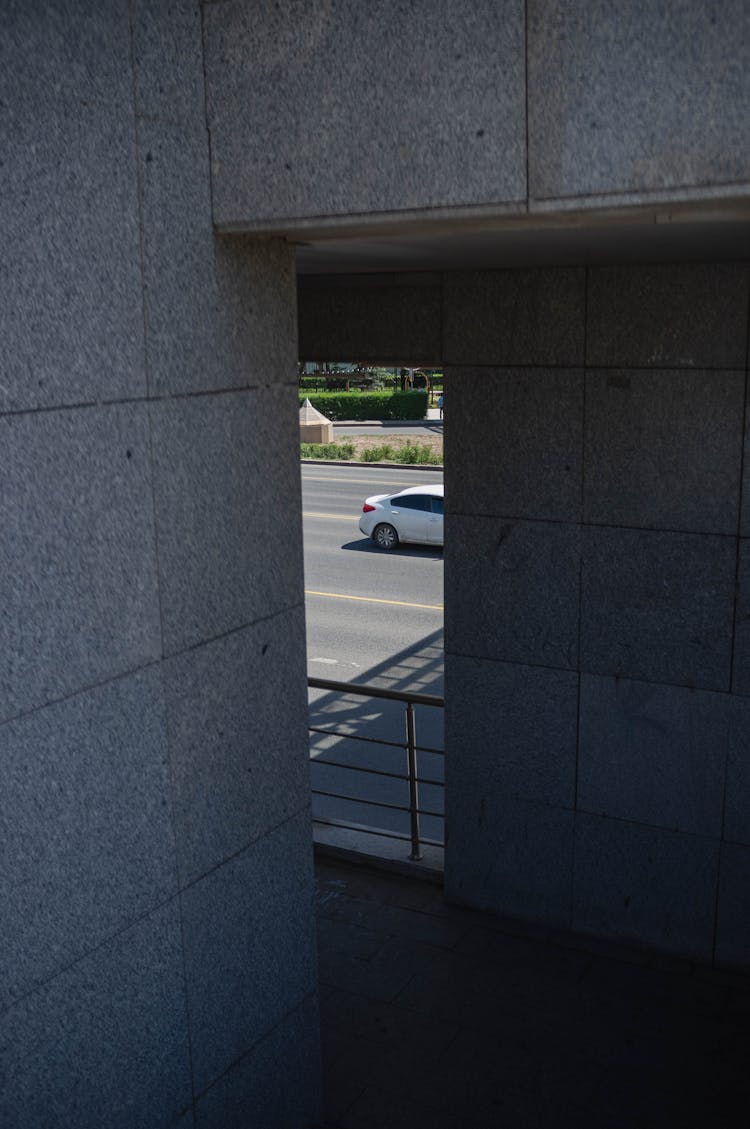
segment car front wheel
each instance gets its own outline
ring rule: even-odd
[[[398,544],[399,540],[397,532],[393,526],[386,523],[378,525],[373,532],[373,539],[378,547],[385,550],[393,550]]]

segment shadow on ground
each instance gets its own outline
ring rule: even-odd
[[[414,544],[402,545],[390,550],[382,550],[375,545],[370,538],[363,538],[340,545],[343,550],[381,555],[385,552],[391,557],[398,556],[417,557],[430,560],[441,560],[443,553],[442,546],[438,548],[428,545],[420,545]]]
[[[410,827],[407,811],[409,796],[406,780],[405,713],[402,702],[309,689],[310,752],[314,818],[407,835]],[[399,692],[443,696],[443,631],[438,630],[360,675],[355,682]],[[415,706],[416,739],[421,750],[418,757],[422,833],[426,839],[443,842],[444,778],[443,709],[434,707]]]
[[[316,865],[325,1116],[325,1129],[708,1129],[726,1129],[746,1123],[750,1093],[747,1031],[750,1018],[750,980],[649,953],[447,905],[438,886],[318,857]]]

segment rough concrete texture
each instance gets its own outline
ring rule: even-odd
[[[444,275],[444,343],[449,358],[461,328],[460,366],[445,366],[451,386],[447,436],[446,654],[448,772],[446,876],[449,894],[475,904],[540,920],[572,920],[573,926],[739,967],[749,957],[738,929],[745,903],[740,876],[746,835],[747,780],[743,700],[726,693],[750,695],[746,540],[739,541],[749,272],[741,263],[588,268],[587,304],[576,298],[568,320],[558,315],[574,293],[578,272],[512,271]],[[740,852],[728,852],[716,921],[718,862],[723,836]],[[575,706],[577,726],[570,749],[561,718]],[[553,701],[550,688],[557,678],[571,679],[566,695]],[[573,825],[575,829],[574,911],[569,916]],[[575,773],[575,798],[565,797],[571,762]],[[527,296],[535,294],[540,312],[530,317]],[[580,379],[585,336],[588,368]]]
[[[745,373],[711,371],[606,369],[586,372],[586,434],[584,455],[585,475],[583,512],[585,521],[602,524],[736,535],[738,519]]]
[[[448,510],[461,514],[581,521],[582,438],[584,382],[582,370],[522,368],[499,369],[450,367],[447,374],[450,402],[450,422],[445,435],[446,463],[449,482]],[[488,475],[479,458],[464,459],[463,449],[468,435],[474,451],[493,448],[497,456],[492,475]],[[462,463],[459,475],[451,474],[451,464]]]
[[[3,299],[0,308],[0,412],[143,395],[145,379],[136,171],[133,160],[134,123],[127,5],[109,2],[83,10],[72,0],[56,0],[40,12],[37,7],[16,3],[3,5],[3,33],[0,48],[0,150],[9,157],[3,161],[3,247],[1,271]]]
[[[389,0],[376,6],[304,0],[291,12],[267,0],[250,6],[233,0],[204,8],[209,129],[211,133],[215,220],[219,225],[313,217],[522,200],[526,194],[524,8],[520,0],[498,6],[485,0],[459,7],[446,0],[424,6]]]
[[[749,272],[746,265],[739,263],[700,263],[696,264],[649,264],[590,268],[588,276],[587,344],[586,351],[587,365],[598,366],[662,368],[737,369],[745,367]]]
[[[298,404],[295,385],[160,402],[150,405],[153,438],[156,514],[159,543],[160,590],[165,652],[174,653],[302,603],[300,489],[298,458]],[[279,514],[297,515],[295,520],[279,521]],[[275,468],[272,476],[267,473],[269,463]]]
[[[581,668],[586,671],[717,690],[729,690],[736,553],[736,538],[598,527],[583,527],[581,595]]]
[[[285,822],[250,847],[185,890],[181,895],[195,1093],[200,1093],[256,1045],[258,1041],[314,991],[316,974],[314,928],[310,913],[312,878],[312,839],[309,806]]]
[[[181,951],[179,911],[175,900],[151,913],[43,985],[4,1014],[0,1064],[4,1084],[0,1092],[0,1121],[3,1125],[39,1129],[67,1126],[95,1129],[105,1125],[121,1129],[153,1129],[154,1125],[171,1126],[192,1101],[184,974]]]
[[[289,1129],[308,1129],[315,1122],[313,1113],[321,1107],[320,1051],[318,1035],[319,1011],[317,994],[313,994],[281,1020],[265,1038],[258,1043],[205,1092],[197,1097],[195,1111],[196,1129],[246,1129],[257,1117],[258,1110],[264,1110],[264,1124]],[[281,1061],[286,1062],[293,1085],[281,1084],[278,1066]]]
[[[735,693],[750,696],[750,538],[740,538],[737,562],[737,580],[734,629],[734,656],[732,676],[732,689]]]
[[[446,659],[446,680],[450,693],[446,706],[446,741],[449,747],[462,749],[460,773],[454,776],[450,758],[446,765],[448,793],[466,786],[563,807],[573,807],[575,798],[577,725],[578,721],[578,677],[575,673],[448,655]],[[473,693],[478,686],[482,688],[484,707],[478,716]]]
[[[454,768],[452,789],[446,792],[447,822],[450,850],[446,850],[445,891],[449,900],[535,920],[566,925],[570,923],[570,892],[573,858],[574,810],[536,803],[494,790],[462,784]]]
[[[203,77],[201,5],[195,0],[13,3],[3,3],[0,54],[0,145],[3,167],[0,333],[0,684],[1,971],[0,1122],[14,1129],[193,1127],[196,1086],[190,1059],[185,959],[177,890],[257,839],[308,802],[304,723],[304,663],[293,252],[283,241],[217,240],[213,233]],[[242,1051],[262,1042],[314,990],[312,937],[309,818],[294,835],[268,840],[256,889],[236,885],[232,911],[188,889],[190,988],[198,1002],[213,991],[216,962],[196,958],[196,939],[215,928],[220,951],[224,920],[237,928],[243,961],[234,965],[216,1028],[241,1022],[229,1004],[251,999],[252,1037]],[[314,1120],[316,1017],[310,1006],[286,1022],[284,1052],[274,1058],[272,1087],[245,1070],[212,1099],[215,1124],[244,1098],[263,1127],[282,1117],[274,1086]],[[162,617],[172,653],[225,632],[222,643],[163,662]],[[307,1083],[294,1089],[301,1059],[307,1062]],[[289,881],[273,890],[278,865]]]
[[[750,936],[747,925],[750,915],[750,884],[747,877],[750,872],[750,845],[724,842],[721,849],[715,955],[716,963],[722,966],[739,969],[746,972],[750,964]]]
[[[635,940],[707,963],[713,959],[713,940],[719,860],[719,842],[706,837],[687,835],[617,819],[610,819],[578,812],[575,827],[575,860],[573,882],[573,927],[607,936]]]
[[[727,840],[743,843],[750,847],[750,699],[733,696],[730,707],[729,751],[727,760],[724,835]]]
[[[177,855],[182,884],[190,883],[239,852],[293,814],[309,790],[307,755],[307,703],[304,691],[305,669],[304,622],[301,607],[188,651],[166,662],[163,671],[168,722]],[[279,710],[279,686],[284,686],[284,710]]]
[[[729,695],[618,679],[581,675],[580,728],[577,782],[577,802],[579,810],[679,831],[720,838],[724,813],[725,769],[729,741],[730,701]]]
[[[184,124],[193,130],[198,122],[205,128],[205,96],[203,62],[201,4],[195,0],[171,0],[157,4],[150,0],[130,0],[136,113],[142,118]]]
[[[136,404],[0,417],[0,526],[0,607],[0,719],[5,719],[133,669],[158,657],[161,649],[147,415],[145,406]]]
[[[478,272],[454,271],[445,273],[443,293],[443,355],[446,365],[581,365],[584,360],[585,323],[585,272],[579,267]]]
[[[748,412],[748,399],[750,395],[750,384],[746,375],[745,431],[743,453],[742,505],[741,507],[740,535],[744,537],[750,537],[750,412]]]
[[[527,664],[576,669],[578,644],[580,546],[580,527],[570,524],[520,521],[513,519],[469,517],[449,514],[446,524],[445,573],[446,596],[445,627],[446,649],[449,653]],[[453,473],[460,473],[460,467],[452,467]]]
[[[746,108],[750,101],[750,71],[747,54],[750,14],[744,0],[727,0],[719,6],[682,2],[644,5],[607,0],[530,0],[527,9],[529,121],[529,195],[536,199],[618,193],[645,194],[657,190],[750,181],[750,149]]]
[[[212,228],[207,133],[144,119],[139,125],[139,155],[142,185],[143,261],[148,337],[149,385],[151,394],[159,396],[236,387],[254,387],[293,381],[296,372],[294,267],[292,249],[279,240],[216,239]]]
[[[175,863],[165,739],[165,720],[158,667],[153,666],[137,674],[114,681],[0,727],[0,787],[4,812],[3,942],[4,956],[0,978],[0,1009],[47,980],[176,892]]]
[[[0,99],[7,108],[0,118],[0,151],[25,154],[23,161],[4,161],[2,282],[3,298],[0,311],[0,412],[139,396],[146,391],[136,180],[132,157],[134,124],[120,108],[106,105],[85,108],[79,104],[22,102],[24,83],[14,84],[0,60]],[[39,132],[40,114],[45,116],[48,128]],[[26,60],[24,65],[36,68],[37,60]]]

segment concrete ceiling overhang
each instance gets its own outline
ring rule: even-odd
[[[750,259],[750,199],[744,197],[696,202],[543,214],[474,215],[466,217],[376,217],[364,217],[360,223],[354,218],[318,226],[307,220],[305,229],[284,233],[296,245],[298,274],[485,269],[526,266],[634,262],[712,261]]]

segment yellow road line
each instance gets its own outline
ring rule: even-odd
[[[306,595],[381,604],[415,608],[426,610],[435,610],[444,611],[444,605],[437,605],[413,603],[395,600],[336,593],[310,590],[305,590]]]
[[[316,512],[303,511],[302,517],[315,518],[321,518],[351,521],[355,521],[358,519],[358,515],[346,515]]]

